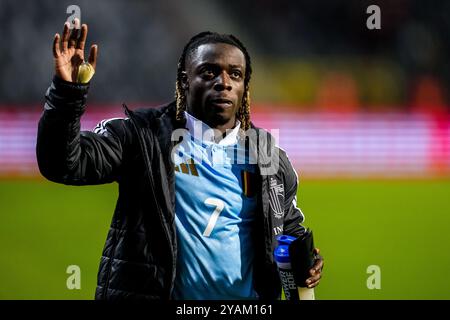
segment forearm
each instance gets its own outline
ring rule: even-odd
[[[293,236],[297,238],[299,237],[304,233],[306,229],[302,224],[304,220],[304,218],[303,214],[300,210],[299,208],[295,207],[294,209],[294,206],[288,214],[289,216],[284,222],[284,234]]]
[[[39,122],[36,151],[39,168],[44,177],[52,181],[63,183],[68,183],[75,178],[77,165],[80,159],[81,150],[80,143],[80,119],[85,109],[87,95],[89,84],[79,84],[67,82],[56,77],[54,77],[53,81],[46,93],[45,98],[46,100],[43,114]]]

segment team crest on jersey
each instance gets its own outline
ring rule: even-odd
[[[270,196],[269,201],[270,207],[274,214],[274,218],[281,219],[284,215],[284,186],[281,182],[279,185],[277,181],[275,178],[271,177],[270,182],[270,193],[269,191]]]

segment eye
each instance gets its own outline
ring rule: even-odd
[[[231,75],[233,78],[238,79],[242,77],[242,73],[238,70],[236,70],[232,72]]]
[[[213,70],[210,68],[204,68],[201,72],[202,76],[206,78],[210,78],[214,77],[215,73],[214,75],[214,70]]]

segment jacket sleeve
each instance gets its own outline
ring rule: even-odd
[[[284,174],[285,198],[284,204],[285,208],[284,224],[283,231],[284,234],[293,236],[298,238],[305,231],[305,227],[301,224],[304,222],[304,216],[300,208],[297,207],[297,197],[298,177],[296,172],[291,163],[284,152],[285,151],[281,151],[281,159],[280,164],[283,168]]]
[[[52,181],[72,185],[83,185],[107,183],[117,180],[120,175],[120,170],[124,151],[123,149],[127,139],[126,123],[125,119],[100,123],[95,132],[80,131],[80,119],[85,110],[87,94],[90,84],[78,84],[64,81],[55,76],[51,85],[46,92],[44,111],[39,122],[38,129],[36,151],[38,166],[43,176]]]

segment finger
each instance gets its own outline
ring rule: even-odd
[[[311,282],[311,283],[306,286],[309,288],[313,288],[317,286],[320,282],[320,280],[316,280],[318,281]]]
[[[317,274],[316,276],[311,277],[306,280],[306,284],[308,287],[312,286],[316,283],[318,283],[321,278],[321,274]]]
[[[320,249],[319,248],[315,248],[314,251],[317,256],[320,252]]]
[[[317,281],[321,279],[322,275],[319,273],[314,276],[310,277],[306,280],[306,284],[309,284]]]
[[[320,273],[323,268],[324,262],[323,264],[323,259],[318,259],[320,260],[316,260],[315,264],[313,266],[309,271],[310,275],[313,276],[317,274],[318,273]]]
[[[96,66],[98,50],[98,46],[94,44],[94,45],[91,46],[89,55],[88,60],[88,61],[92,66],[94,69],[95,71]]]
[[[86,24],[83,24],[81,27],[81,33],[77,44],[76,49],[84,50],[85,45],[87,37],[88,28]]]
[[[57,32],[54,37],[53,44],[53,54],[55,58],[58,58],[60,54],[60,36]]]
[[[69,31],[69,26],[70,26],[69,22],[66,22],[64,25],[64,27],[62,37],[63,52],[67,51],[68,49]]]
[[[324,263],[323,259],[320,257],[318,261],[317,259],[313,267],[313,269],[314,269],[316,273],[321,271],[323,269]]]
[[[314,276],[321,273],[321,271],[322,273],[323,263],[319,264],[318,264],[314,266],[314,267],[310,269],[309,274],[312,276]]]
[[[80,22],[78,18],[75,18],[74,21],[74,26],[70,34],[69,41],[69,48],[74,48],[76,44],[78,37],[79,26]]]

